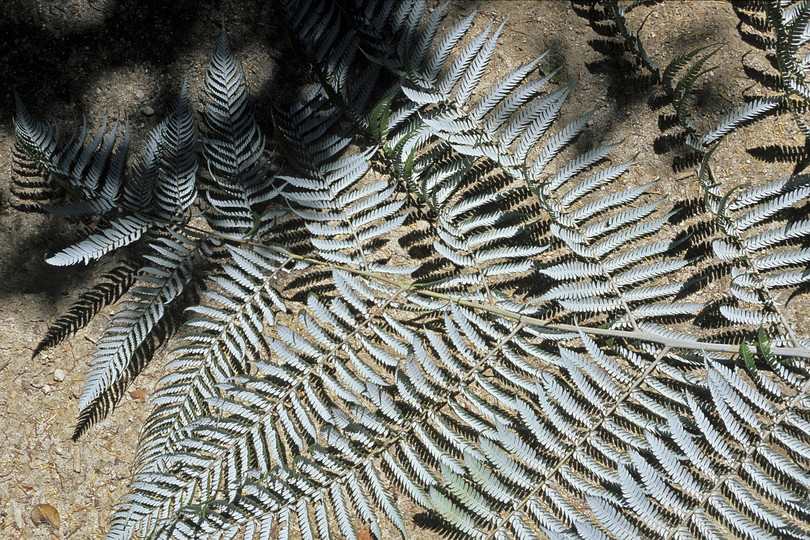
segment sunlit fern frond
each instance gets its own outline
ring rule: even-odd
[[[136,275],[136,283],[122,298],[115,313],[96,344],[82,394],[79,400],[79,410],[83,411],[94,403],[98,397],[106,393],[127,370],[134,355],[164,316],[168,304],[181,294],[186,284],[191,280],[194,267],[210,254],[211,240],[206,236],[182,234],[171,231],[171,236],[163,237],[151,243],[144,258],[150,262],[140,268]]]
[[[810,222],[806,218],[810,193],[810,179],[805,175],[781,179],[730,192],[717,205],[718,218],[724,237],[715,240],[712,245],[716,258],[733,263],[729,288],[734,302],[720,307],[721,314],[732,323],[757,327],[773,327],[772,334],[778,343],[790,343],[799,344],[800,340],[784,312],[786,304],[792,297],[786,293],[810,280],[810,250],[802,240],[810,229]]]

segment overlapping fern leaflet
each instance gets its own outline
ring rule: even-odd
[[[60,143],[57,129],[34,121],[18,99],[17,138],[18,156],[76,193],[67,203],[45,204],[42,209],[56,213],[95,214],[99,216],[97,227],[88,237],[58,252],[46,260],[51,264],[62,265],[86,262],[142,239],[148,239],[148,245],[138,256],[137,284],[125,294],[95,349],[79,405],[80,415],[75,436],[80,435],[90,423],[105,415],[119,392],[114,390],[140,369],[145,360],[144,351],[152,349],[151,334],[163,318],[166,306],[180,294],[192,276],[193,267],[210,254],[211,241],[206,234],[199,234],[184,228],[190,217],[188,210],[195,198],[197,137],[185,83],[165,119],[153,130],[130,172],[124,168],[130,140],[127,126],[119,137],[119,121],[108,132],[104,127],[86,143],[84,129],[76,129],[66,143]],[[155,234],[145,235],[152,228]]]
[[[137,530],[156,530],[167,513],[195,497],[213,497],[217,492],[219,481],[197,475],[177,477],[170,472],[177,464],[169,455],[188,437],[188,427],[210,412],[210,401],[221,394],[220,386],[231,378],[248,370],[248,363],[257,359],[267,348],[263,334],[266,326],[274,325],[274,311],[287,309],[275,289],[275,282],[290,258],[267,248],[227,246],[228,263],[222,264],[220,274],[210,279],[210,287],[203,295],[204,303],[187,309],[190,316],[179,337],[184,343],[174,351],[175,359],[167,366],[172,372],[162,379],[154,397],[155,409],[147,421],[138,454],[138,478],[140,493],[125,498],[113,519],[111,538],[129,537]],[[265,148],[264,138],[254,120],[243,74],[231,52],[227,38],[223,31],[206,77],[207,106],[203,118],[206,129],[203,152],[211,182],[208,199],[215,211],[207,215],[210,226],[218,232],[235,232],[255,237],[267,233],[276,218],[286,213],[268,205],[277,192],[272,181],[270,156]],[[166,490],[173,490],[174,496],[165,501]]]
[[[166,305],[178,296],[191,278],[193,266],[209,253],[208,237],[185,232],[179,233],[170,228],[165,231],[169,235],[149,244],[149,251],[144,256],[149,262],[138,271],[138,278],[141,283],[128,292],[96,345],[83,392],[79,400],[79,410],[85,410],[109,389],[128,367],[130,360],[164,314]],[[138,174],[133,177],[137,183],[154,183],[150,204],[142,206],[131,218],[142,224],[144,233],[158,218],[184,220],[182,213],[191,203],[194,196],[194,183],[196,172],[196,136],[185,84],[184,85],[165,122],[158,128],[162,135],[161,154],[145,151],[144,158],[161,159],[159,164],[142,162],[138,171],[149,169],[151,178]],[[108,229],[64,250],[51,259],[68,256],[72,253],[85,258],[96,255],[97,246],[105,251],[119,247],[121,243],[110,244],[105,240],[114,238]],[[115,225],[121,222],[112,221],[113,229],[122,230]],[[143,214],[152,209],[155,214]]]
[[[735,302],[719,307],[722,315],[732,323],[769,328],[775,343],[806,344],[807,340],[796,335],[784,312],[784,302],[778,298],[780,289],[794,288],[810,280],[806,267],[810,259],[810,250],[792,240],[803,237],[810,228],[810,221],[803,219],[810,190],[810,178],[804,175],[780,179],[730,193],[716,202],[715,207],[724,237],[713,242],[714,253],[718,259],[730,261],[732,265],[729,289]],[[784,224],[773,226],[776,220],[782,220]]]
[[[94,349],[83,391],[79,399],[80,418],[74,435],[76,439],[88,426],[88,421],[93,421],[101,417],[99,408],[106,410],[111,390],[132,367],[134,359],[142,347],[147,344],[154,330],[165,316],[167,305],[178,297],[192,278],[195,267],[211,254],[212,240],[205,235],[193,234],[187,231],[182,235],[169,229],[168,236],[160,238],[149,244],[150,252],[143,255],[148,262],[137,271],[135,284],[120,300],[117,310],[106,326]]]
[[[124,127],[124,133],[119,137],[119,122],[115,123],[110,131],[105,135],[107,120],[90,141],[85,141],[87,135],[85,123],[80,128],[76,122],[67,140],[60,140],[59,128],[54,124],[39,122],[31,116],[19,96],[15,95],[16,104],[15,129],[17,163],[27,169],[54,178],[60,183],[77,189],[83,197],[78,203],[63,205],[45,204],[42,209],[59,213],[79,213],[102,214],[115,208],[114,202],[122,186],[124,165],[129,148],[130,141],[128,123]]]
[[[646,194],[651,185],[606,191],[631,164],[598,166],[615,146],[601,147],[553,169],[550,164],[586,124],[589,114],[548,137],[568,88],[542,93],[548,79],[526,80],[536,62],[517,69],[470,103],[497,38],[486,29],[444,70],[449,57],[441,48],[407,75],[403,93],[386,122],[377,120],[383,146],[348,152],[351,139],[328,130],[339,125],[341,111],[328,103],[329,91],[313,92],[289,113],[276,113],[282,148],[295,156],[295,174],[284,175],[284,196],[307,227],[316,253],[333,267],[328,288],[309,296],[295,323],[277,323],[255,373],[236,374],[219,386],[224,396],[207,400],[217,413],[197,419],[166,451],[157,470],[144,469],[125,509],[140,519],[143,533],[184,538],[227,531],[259,536],[273,530],[283,537],[297,530],[305,538],[330,536],[330,522],[344,537],[355,538],[361,522],[380,538],[387,520],[404,535],[407,529],[388,486],[392,485],[469,536],[546,534],[550,536],[669,533],[705,517],[687,497],[729,508],[724,485],[706,485],[677,457],[688,451],[702,472],[713,470],[714,449],[730,460],[750,452],[753,443],[735,414],[754,422],[754,411],[772,413],[776,407],[738,374],[712,358],[596,340],[583,333],[550,331],[535,319],[518,321],[517,313],[538,315],[558,309],[644,334],[675,335],[661,323],[694,314],[699,304],[672,300],[685,289],[684,279],[661,281],[690,263],[673,255],[673,240],[647,241],[661,232],[668,218]],[[439,281],[413,289],[396,284],[383,240],[405,224],[406,186],[436,214],[434,256],[449,261],[455,269]],[[521,300],[501,278],[537,270],[560,283]],[[698,446],[686,432],[695,426],[677,413],[691,406],[707,444]],[[535,230],[542,216],[551,222],[547,235],[554,250],[549,260]],[[716,437],[717,425],[738,434],[739,449]],[[757,497],[757,486],[736,482],[740,501]],[[503,307],[481,312],[457,304],[464,301]],[[639,200],[644,203],[606,218],[605,212]],[[463,36],[468,20],[449,32],[453,43]],[[780,398],[775,382],[761,377],[759,384]],[[384,155],[382,174],[370,166],[374,155]],[[691,496],[670,487],[670,481],[690,486]],[[799,530],[786,520],[779,530]],[[663,466],[649,458],[664,455]],[[714,406],[703,410],[706,396]]]

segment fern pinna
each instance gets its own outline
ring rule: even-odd
[[[810,525],[810,412],[807,407],[809,342],[784,309],[790,293],[810,281],[807,248],[796,243],[807,231],[808,178],[798,175],[724,192],[704,166],[699,173],[707,211],[716,224],[710,255],[729,265],[729,299],[717,309],[748,338],[743,344],[711,338],[697,322],[707,307],[690,236],[679,231],[678,204],[655,195],[655,182],[626,185],[623,175],[634,163],[610,160],[619,142],[576,153],[570,143],[584,130],[594,110],[561,126],[558,119],[572,85],[555,83],[555,72],[539,73],[542,56],[491,82],[486,74],[504,24],[473,32],[473,13],[437,37],[446,5],[428,11],[424,2],[282,1],[289,35],[318,78],[292,106],[274,109],[274,134],[267,138],[254,119],[243,74],[223,31],[205,75],[203,121],[198,135],[185,82],[164,121],[152,131],[130,170],[125,167],[130,142],[127,126],[104,126],[89,141],[82,127],[64,141],[52,125],[37,122],[18,101],[17,150],[20,171],[37,171],[76,196],[65,202],[40,203],[44,211],[97,216],[93,233],[47,258],[52,265],[86,262],[129,245],[130,269],[109,276],[100,301],[88,292],[68,315],[57,320],[41,348],[65,338],[114,297],[121,297],[89,363],[76,436],[106,412],[166,333],[181,304],[186,312],[142,435],[131,492],[120,499],[107,538],[327,538],[418,534],[400,503],[403,495],[442,521],[444,529],[472,538],[754,537],[807,538]],[[709,147],[760,110],[750,109],[730,117],[702,141]]]

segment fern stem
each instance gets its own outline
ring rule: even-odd
[[[265,244],[211,231],[202,230],[188,224],[186,227],[215,236],[223,240],[261,247],[303,262],[342,271],[371,279],[399,288],[404,291],[442,300],[459,305],[511,319],[528,325],[566,332],[575,332],[582,331],[586,334],[643,341],[658,344],[669,349],[696,350],[733,354],[739,354],[739,346],[703,341],[693,341],[662,336],[641,331],[629,331],[563,324],[553,323],[488,304],[481,303],[425,289],[422,283],[403,283],[382,274],[336,264],[294,253],[282,247]],[[770,351],[780,356],[810,359],[810,349],[799,346],[795,347],[772,347]]]

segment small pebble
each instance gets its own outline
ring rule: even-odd
[[[54,381],[59,382],[61,382],[65,380],[66,375],[63,369],[56,369],[54,372],[53,377]]]
[[[47,395],[48,394],[50,393],[52,389],[51,386],[46,384],[42,388],[43,393]]]
[[[135,96],[136,98],[141,99],[143,98],[145,94],[144,94],[143,90],[139,89],[137,91],[136,89]]]
[[[147,105],[143,106],[145,107],[142,107],[141,111],[144,115],[149,116],[153,115],[155,111],[151,106]]]

